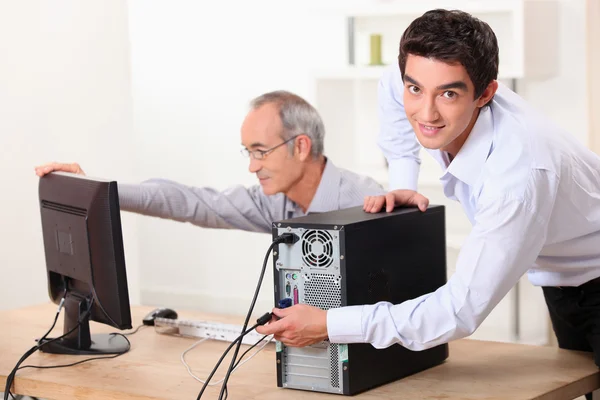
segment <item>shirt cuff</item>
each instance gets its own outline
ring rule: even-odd
[[[327,330],[330,343],[365,343],[362,328],[362,315],[364,306],[350,306],[346,307],[329,309],[327,312]]]
[[[416,191],[420,166],[418,162],[412,159],[406,158],[402,158],[398,159],[388,160],[389,166],[389,191],[400,189],[407,189]]]

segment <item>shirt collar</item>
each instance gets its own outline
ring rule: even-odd
[[[317,212],[325,212],[337,209],[339,201],[339,192],[341,177],[341,171],[328,159],[324,162],[326,162],[320,182],[316,192],[308,208],[306,213]]]
[[[492,146],[494,130],[491,107],[484,107],[480,112],[476,122],[469,136],[456,156],[449,165],[441,179],[444,179],[449,174],[470,186],[474,185],[482,171],[485,163],[490,153]]]

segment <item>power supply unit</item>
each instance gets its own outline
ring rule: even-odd
[[[275,305],[282,301],[294,304],[305,303],[325,310],[345,306],[369,304],[385,301],[397,304],[434,291],[446,283],[445,211],[443,206],[431,206],[424,213],[413,207],[396,208],[392,213],[381,212],[374,214],[364,212],[362,206],[336,211],[321,213],[275,222],[272,231],[273,237],[290,231],[300,238],[294,245],[280,245],[274,255]],[[302,348],[288,347],[277,341],[277,383],[279,387],[352,395],[423,370],[441,363],[448,357],[448,345],[442,345],[423,351],[411,351],[400,345],[393,345],[384,349],[376,349],[370,344],[335,344],[325,341]]]

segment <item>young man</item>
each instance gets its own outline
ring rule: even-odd
[[[289,346],[305,346],[327,338],[334,343],[370,343],[379,349],[396,343],[413,350],[421,350],[470,335],[526,271],[533,285],[542,285],[559,344],[563,348],[594,351],[596,363],[600,362],[600,158],[531,109],[520,97],[497,84],[498,52],[496,37],[488,25],[464,12],[436,10],[426,13],[411,24],[401,38],[399,60],[405,115],[386,115],[390,119],[407,118],[420,144],[435,157],[444,171],[441,179],[445,195],[460,202],[474,227],[462,248],[454,275],[437,291],[397,305],[386,303],[338,308],[325,311],[304,305],[273,311],[280,319],[256,330],[263,334],[271,334]],[[427,199],[412,190],[399,190],[366,199],[364,207],[367,212],[378,212],[386,202],[388,211],[398,204],[418,205],[423,211],[428,205]],[[418,169],[408,169],[404,181],[409,183]],[[387,91],[393,83],[389,76],[382,82]],[[410,140],[405,147],[409,155],[412,147]]]
[[[249,171],[258,177],[260,184],[251,187],[235,186],[222,192],[209,188],[197,188],[162,179],[154,179],[138,184],[118,184],[121,210],[185,222],[208,228],[238,229],[250,231],[270,233],[274,221],[301,216],[311,212],[325,212],[363,204],[365,196],[383,194],[383,188],[373,180],[336,167],[323,153],[324,127],[320,115],[311,105],[299,96],[283,91],[275,91],[255,98],[241,128],[242,153],[250,158]],[[63,171],[84,174],[79,165],[53,163],[35,168],[37,175],[42,176],[52,171]]]

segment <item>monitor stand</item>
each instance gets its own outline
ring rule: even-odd
[[[92,310],[90,306],[93,299],[89,298],[81,297],[75,294],[69,293],[66,298],[64,306],[65,310],[64,329],[65,334],[72,330],[74,331],[63,338],[54,341],[50,338],[45,339],[41,344],[40,351],[48,353],[78,355],[94,355],[121,354],[126,352],[130,346],[129,342],[122,336],[115,333],[90,335],[90,327],[89,323],[90,317],[88,310]]]

